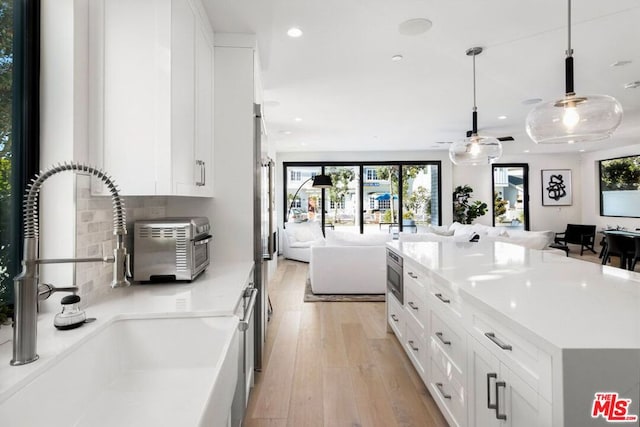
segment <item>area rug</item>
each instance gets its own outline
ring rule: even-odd
[[[304,302],[381,302],[385,302],[385,294],[314,294],[311,289],[310,279],[307,279],[305,286]]]

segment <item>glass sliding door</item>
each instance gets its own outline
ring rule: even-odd
[[[321,222],[321,215],[319,208],[322,202],[322,190],[312,186],[314,176],[321,174],[321,167],[290,166],[285,168],[285,173],[286,177],[285,182],[286,193],[285,204],[285,222],[299,222],[314,221]]]
[[[327,166],[324,173],[331,178],[333,186],[325,191],[325,203],[324,207],[325,215],[325,227],[333,228],[336,230],[360,233],[360,217],[359,213],[361,209],[360,186],[360,170],[359,166]]]
[[[511,229],[529,230],[529,221],[528,202],[529,198],[528,177],[528,164],[493,164],[492,185],[494,197],[493,204],[493,225],[497,227],[503,227]]]
[[[389,233],[392,229],[398,225],[399,207],[398,201],[399,197],[398,189],[399,177],[399,165],[364,165],[363,170],[363,209],[364,233]]]
[[[284,184],[284,219],[292,222],[315,221],[322,223],[325,231],[331,229],[356,233],[375,233],[420,232],[430,225],[439,225],[441,220],[441,180],[440,173],[441,163],[437,161],[391,162],[283,162]],[[332,179],[332,187],[324,190],[312,188],[312,178],[322,172]]]
[[[439,206],[439,169],[437,165],[429,164],[422,164],[408,165],[402,164],[402,228],[404,232],[416,232],[423,231],[428,225],[439,225],[440,221],[439,214],[440,211]]]

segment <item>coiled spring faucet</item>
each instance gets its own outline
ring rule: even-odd
[[[112,288],[131,285],[127,279],[129,260],[124,243],[126,232],[126,218],[124,204],[118,193],[118,189],[111,177],[99,169],[84,164],[73,162],[69,163],[65,162],[51,167],[37,174],[28,186],[23,199],[24,241],[22,272],[14,278],[15,296],[15,315],[13,335],[13,358],[9,364],[16,366],[30,363],[38,359],[36,348],[37,326],[37,308],[39,293],[38,287],[39,275],[39,264],[93,262],[103,262],[114,263]],[[72,171],[76,173],[89,174],[101,179],[108,188],[111,194],[113,209],[113,233],[116,237],[116,246],[112,257],[96,258],[38,259],[39,225],[38,196],[44,181],[56,174],[65,171]]]

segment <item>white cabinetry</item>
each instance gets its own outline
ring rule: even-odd
[[[90,4],[90,160],[111,174],[119,185],[122,195],[163,195],[212,196],[213,126],[213,33],[199,0],[92,0]],[[105,194],[105,189],[95,180],[91,190],[96,194]]]
[[[521,427],[542,427],[552,425],[551,405],[539,396],[534,389],[518,376],[504,363],[483,345],[474,338],[469,338],[470,347],[469,356],[470,387],[469,410],[469,426],[476,427],[508,426]]]

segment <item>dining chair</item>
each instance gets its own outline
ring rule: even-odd
[[[636,266],[637,261],[640,260],[640,238],[638,237],[637,237],[632,240],[634,240],[635,248],[633,256],[630,260],[629,264],[629,270],[634,271]]]
[[[634,258],[635,252],[634,239],[630,237],[613,234],[605,234],[606,240],[606,248],[602,260],[602,264],[605,265],[608,263],[611,256],[620,256],[620,268],[629,269],[629,261]]]

